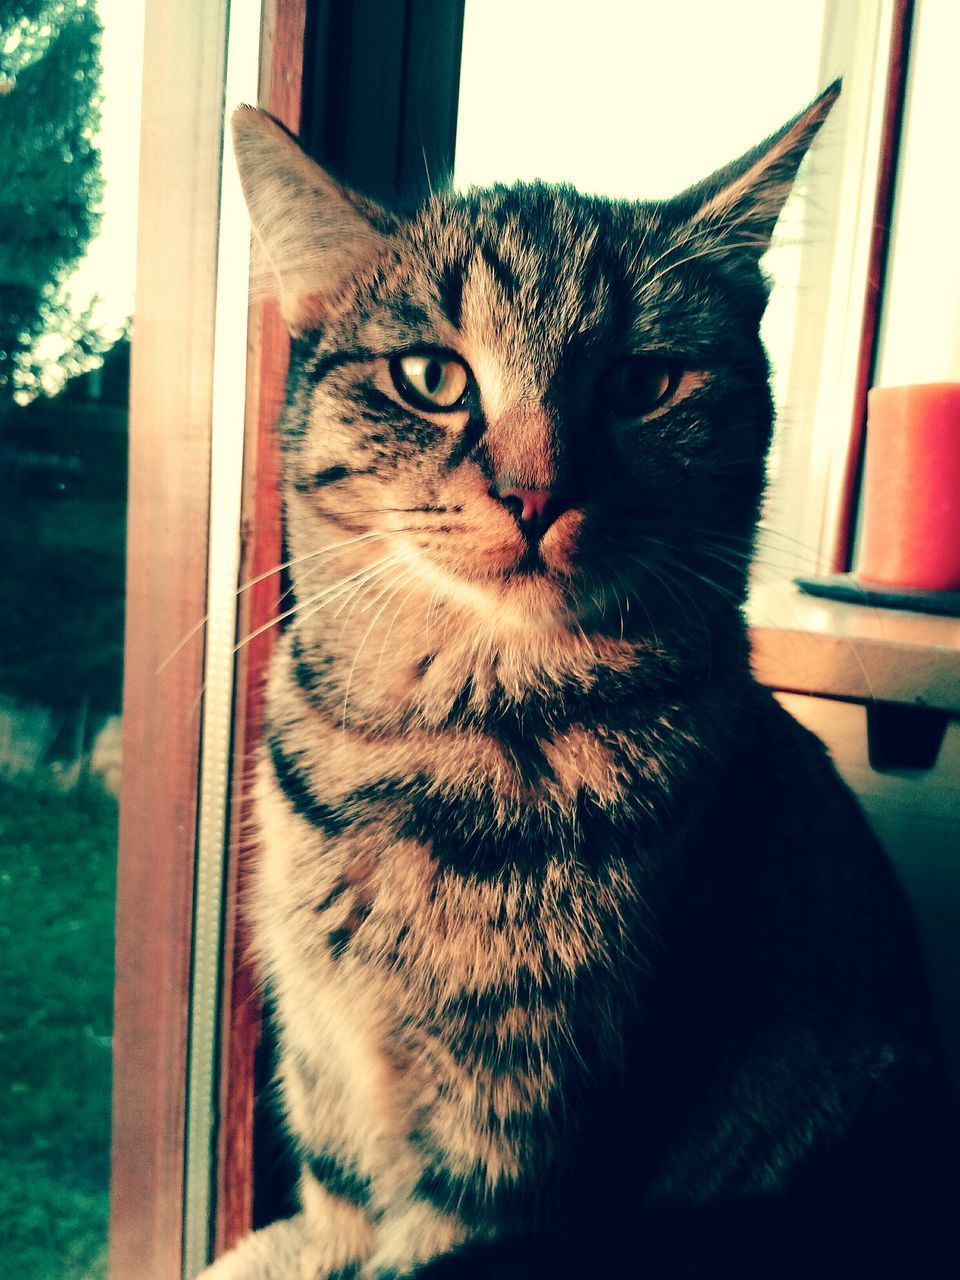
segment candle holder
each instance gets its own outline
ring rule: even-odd
[[[933,384],[873,389],[869,392],[864,480],[864,510],[862,540],[856,572],[861,581],[931,591],[960,591],[960,383]]]
[[[800,588],[810,594],[889,607],[910,609],[960,616],[960,383],[937,383],[895,387],[876,387],[869,391],[863,488],[863,521],[857,565],[853,573],[795,579]]]

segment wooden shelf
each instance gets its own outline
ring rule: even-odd
[[[960,619],[826,600],[805,595],[789,581],[753,586],[747,607],[755,676],[760,682],[781,691],[863,702],[884,702],[930,708],[960,716]]]

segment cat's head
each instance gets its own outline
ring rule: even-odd
[[[621,629],[630,607],[635,626],[654,628],[686,610],[730,609],[742,598],[772,419],[767,365],[758,334],[767,291],[759,263],[804,154],[839,92],[835,85],[770,139],[677,198],[655,204],[614,201],[538,184],[436,195],[411,216],[397,216],[342,188],[264,114],[243,108],[234,117],[238,165],[256,233],[275,274],[282,310],[294,337],[294,370],[285,426],[287,530],[306,596],[346,567],[385,565],[466,610],[552,628]],[[353,551],[336,569],[320,571],[312,555],[335,543]]]

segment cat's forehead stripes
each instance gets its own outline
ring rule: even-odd
[[[612,246],[601,234],[601,219],[590,202],[574,193],[535,187],[436,198],[422,213],[410,232],[414,248],[435,264],[433,289],[438,303],[472,348],[498,353],[503,377],[517,396],[542,393],[574,337],[609,326],[613,296],[619,289],[625,302],[629,296],[621,242]]]
[[[403,249],[361,281],[354,305],[335,317],[319,337],[322,348],[313,362],[314,377],[354,358],[372,360],[421,346],[449,349],[460,355],[474,374],[488,424],[507,417],[529,423],[531,407],[548,403],[569,369],[596,373],[620,351],[688,344],[680,277],[661,261],[671,240],[671,227],[656,206],[619,205],[536,184],[528,187],[436,196],[402,231]],[[702,304],[697,308],[700,337],[710,328]],[[532,448],[544,449],[549,432],[532,439]],[[666,302],[676,291],[682,296],[668,307]],[[662,276],[658,290],[647,286]]]

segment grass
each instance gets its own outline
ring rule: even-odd
[[[24,703],[36,703],[67,709],[84,702],[97,712],[119,711],[123,636],[124,507],[121,501],[67,497],[21,497],[0,505],[0,545],[5,549],[0,582],[0,693]]]
[[[6,974],[0,1014],[0,1274],[30,1280],[100,1280],[106,1273],[110,1112],[114,886],[116,855],[116,804],[110,796],[91,785],[64,794],[36,782],[0,780],[0,947],[5,957]]]

